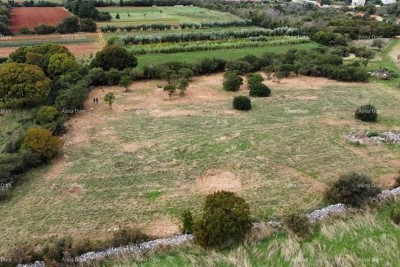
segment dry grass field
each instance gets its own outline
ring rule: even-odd
[[[231,105],[233,95],[248,94],[245,84],[238,93],[222,91],[222,73],[192,79],[186,96],[169,96],[157,87],[162,81],[133,82],[130,93],[119,87],[100,87],[93,90],[86,104],[86,112],[75,116],[66,124],[70,131],[64,138],[66,143],[64,154],[51,165],[29,174],[26,182],[16,188],[10,201],[3,204],[0,210],[0,255],[17,242],[44,238],[54,234],[81,237],[103,238],[118,226],[141,226],[148,233],[154,236],[170,235],[178,231],[178,218],[183,209],[189,208],[198,214],[205,195],[216,190],[233,190],[249,202],[255,218],[264,219],[276,217],[293,210],[307,211],[323,205],[322,194],[326,187],[342,173],[349,171],[366,173],[385,187],[389,186],[400,167],[400,152],[396,146],[384,145],[358,146],[347,143],[343,136],[353,132],[373,130],[400,130],[398,111],[400,93],[398,89],[380,84],[342,83],[321,78],[299,77],[284,79],[279,83],[266,81],[273,91],[270,98],[253,98],[253,109],[248,112],[234,111]],[[378,123],[371,124],[354,121],[353,114],[358,105],[374,103],[380,115]],[[93,97],[102,98],[108,92],[116,93],[116,101],[112,109],[102,102],[96,107],[92,101]]]

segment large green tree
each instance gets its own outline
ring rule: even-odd
[[[9,63],[0,67],[0,100],[4,102],[8,102],[17,100],[23,104],[32,103],[38,103],[46,98],[50,90],[51,84],[51,80],[45,76],[44,72],[38,67],[33,65],[14,63]]]
[[[108,45],[101,51],[97,53],[94,59],[91,64],[92,67],[99,67],[105,70],[109,70],[113,68],[120,70],[131,67],[135,67],[137,64],[137,60],[133,53],[128,51],[124,48],[110,45]]]
[[[53,77],[67,73],[73,71],[78,70],[79,66],[74,57],[71,56],[66,53],[58,53],[60,54],[55,54],[50,57],[49,60],[48,68],[48,72],[51,77]]]

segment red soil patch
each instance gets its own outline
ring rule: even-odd
[[[10,20],[11,32],[15,33],[19,32],[23,28],[33,29],[36,26],[42,24],[54,26],[58,25],[64,19],[72,15],[68,11],[63,8],[59,7],[21,7],[17,8],[12,8],[10,12]]]

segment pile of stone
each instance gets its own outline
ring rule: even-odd
[[[334,214],[337,214],[346,212],[348,209],[346,206],[346,205],[339,203],[340,204],[331,205],[321,209],[316,210],[306,215],[309,219],[311,222],[315,222],[319,220],[325,219],[329,217]]]
[[[389,144],[400,144],[400,134],[398,133],[388,132],[384,132],[376,136],[368,136],[368,132],[365,136],[365,134],[352,134],[348,135],[345,137],[347,141],[354,143],[365,144],[380,144],[384,143]]]

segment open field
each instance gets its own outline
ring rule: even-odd
[[[162,251],[143,257],[123,256],[116,259],[103,262],[103,266],[137,266],[152,267],[163,266],[167,267],[180,266],[308,266],[344,266],[363,266],[367,267],[386,266],[400,266],[400,257],[397,250],[400,239],[399,227],[391,222],[389,217],[390,205],[388,205],[377,212],[372,211],[357,215],[349,215],[345,218],[338,218],[323,222],[318,231],[305,241],[300,241],[294,237],[281,233],[273,233],[267,227],[259,236],[264,238],[257,242],[230,250],[218,252],[205,251],[193,245],[186,247],[178,248],[168,252]]]
[[[182,22],[197,22],[230,21],[239,20],[239,18],[229,13],[225,13],[192,6],[177,6],[175,7],[99,7],[98,10],[102,11],[109,12],[113,18],[112,22],[98,22],[98,25],[111,25],[109,24],[117,25],[140,24],[163,23],[176,25]],[[120,19],[115,19],[115,18],[118,13],[120,15]]]
[[[352,171],[368,173],[376,182],[387,188],[400,167],[400,152],[396,147],[383,145],[367,146],[355,146],[345,142],[344,136],[352,132],[372,130],[400,130],[400,120],[397,109],[400,99],[400,91],[383,85],[377,90],[375,84],[343,83],[320,78],[298,77],[283,79],[280,84],[270,81],[265,81],[272,89],[272,98],[253,99],[254,109],[246,113],[234,111],[231,106],[232,96],[247,93],[246,85],[237,94],[222,91],[222,73],[205,77],[197,77],[191,82],[186,96],[168,98],[167,94],[157,87],[160,81],[135,82],[131,86],[132,91],[127,93],[121,87],[101,87],[92,91],[86,106],[87,113],[74,116],[67,124],[69,131],[64,138],[66,142],[64,156],[56,160],[53,165],[30,173],[26,182],[16,188],[11,199],[0,206],[0,254],[16,242],[48,237],[53,234],[102,238],[118,226],[140,226],[152,236],[170,235],[178,231],[177,219],[183,209],[188,208],[198,213],[206,194],[219,189],[233,190],[249,202],[254,218],[271,218],[296,210],[310,210],[322,205],[322,194],[327,185],[344,172]],[[380,122],[373,124],[362,123],[353,119],[353,112],[360,104],[373,103],[380,114]],[[94,107],[90,99],[103,96],[112,90],[118,96],[113,111],[104,103]]]
[[[33,29],[35,27],[41,24],[56,26],[66,18],[72,15],[65,9],[61,7],[19,7],[17,8],[12,8],[10,14],[10,28],[13,33],[17,33],[23,28]]]
[[[269,46],[258,48],[227,49],[219,50],[206,51],[184,52],[168,54],[154,54],[138,55],[138,66],[142,67],[147,65],[164,63],[170,61],[196,62],[206,57],[211,58],[215,57],[227,60],[234,60],[245,56],[251,54],[257,56],[261,55],[267,52],[281,53],[285,53],[289,50],[294,48],[307,50],[319,46],[315,43],[307,43],[305,44],[291,45]]]
[[[15,50],[19,47],[32,45],[36,45],[48,43],[53,43],[63,45],[67,47],[75,56],[79,57],[91,54],[93,54],[101,49],[102,47],[99,41],[99,35],[96,33],[79,33],[75,34],[65,34],[63,35],[59,34],[41,35],[13,36],[8,38],[4,38],[0,40],[0,57],[6,57]]]

